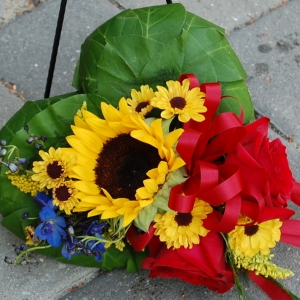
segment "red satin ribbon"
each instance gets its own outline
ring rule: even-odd
[[[257,285],[272,299],[289,300],[293,300],[293,298],[284,290],[273,282],[263,277],[264,276],[257,275],[252,271],[250,271],[249,274],[250,279]]]
[[[207,229],[223,232],[228,232],[232,230],[236,224],[241,210],[241,200],[240,193],[242,189],[241,179],[238,166],[233,164],[221,165],[220,159],[230,151],[235,148],[245,135],[246,131],[239,118],[234,114],[230,112],[223,113],[215,116],[216,112],[221,100],[221,87],[219,83],[209,83],[200,85],[200,90],[206,93],[205,105],[207,109],[204,122],[196,122],[192,120],[184,124],[184,131],[180,138],[176,149],[180,156],[185,162],[188,170],[189,178],[183,185],[171,188],[171,196],[169,202],[169,207],[178,212],[191,212],[193,208],[196,198],[202,199],[213,206],[225,205],[223,215],[216,212],[212,213],[206,222]],[[193,74],[185,74],[180,77],[180,81],[188,77],[192,87],[199,86],[198,81]]]
[[[300,247],[300,220],[283,220],[283,223],[280,229],[281,231],[281,236],[280,241],[284,243],[298,247]]]
[[[299,206],[300,206],[300,184],[299,182],[295,182],[291,193],[291,200],[296,204]]]
[[[152,238],[154,234],[155,229],[153,228],[153,224],[151,224],[149,228],[148,232],[141,232],[133,225],[130,227],[126,234],[126,236],[135,252],[139,252],[143,250],[148,244],[149,242]]]

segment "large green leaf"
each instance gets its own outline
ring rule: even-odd
[[[115,37],[120,36],[128,35],[143,36],[150,39],[155,42],[158,41],[162,43],[166,43],[176,37],[180,33],[185,17],[185,11],[182,5],[172,5],[171,7],[163,6],[154,6],[150,8],[144,8],[132,11],[133,10],[125,10],[99,27],[88,37],[82,46],[80,59],[78,63],[73,81],[73,86],[78,90],[82,92],[86,91],[89,93],[93,93],[97,92],[97,85],[95,79],[97,76],[98,70],[97,65],[105,45],[108,42]],[[165,22],[165,26],[162,28],[157,20],[161,19],[167,20]],[[132,47],[133,45],[128,43],[128,46]]]
[[[239,60],[227,40],[223,29],[200,17],[186,11],[181,4],[172,4],[124,11],[96,29],[86,40],[83,45],[74,80],[76,87],[87,94],[99,94],[104,100],[116,106],[120,98],[130,96],[131,89],[138,89],[143,84],[149,84],[153,89],[158,85],[164,85],[167,80],[176,80],[182,73],[192,73],[196,75],[201,83],[210,82],[218,82],[227,87],[226,94],[234,89],[241,91],[235,94],[243,95],[243,98],[238,99],[244,109],[246,123],[253,119],[253,107],[244,81],[247,75]],[[231,83],[234,87],[230,88]],[[220,113],[223,107],[219,109]]]

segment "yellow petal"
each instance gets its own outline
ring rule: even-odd
[[[101,218],[104,219],[115,218],[119,216],[119,214],[117,212],[115,207],[114,207],[107,209],[102,213]]]
[[[74,119],[74,123],[76,127],[84,128],[86,129],[90,129],[88,125],[85,120],[84,120],[81,118],[77,116],[75,116]]]
[[[87,119],[87,123],[88,123],[92,130],[101,136],[105,137],[106,139],[115,137],[117,134],[117,132],[108,126],[108,122],[99,118],[91,118]]]
[[[177,129],[173,131],[168,134],[165,140],[165,144],[168,149],[171,149],[173,146],[178,140],[180,136],[181,136],[184,131],[183,129]]]
[[[94,182],[95,180],[96,179],[94,170],[87,167],[76,165],[78,166],[73,167],[73,171],[77,174],[77,178],[85,181]]]
[[[173,171],[180,168],[181,167],[185,165],[185,162],[180,158],[176,158],[173,163],[172,167],[171,167],[170,171]]]
[[[152,179],[147,179],[143,181],[144,185],[149,193],[152,193],[152,195],[158,191],[158,187],[156,183],[156,180]]]
[[[96,195],[100,194],[100,193],[99,189],[97,185],[91,182],[81,181],[77,181],[75,182],[74,183],[74,187],[78,190],[85,193],[92,195]]]
[[[95,159],[95,160],[99,157],[97,156],[99,155],[94,152],[89,150],[75,135],[71,135],[73,136],[67,136],[66,139],[67,141],[70,145],[72,147],[79,153],[82,155],[91,159]]]
[[[146,143],[158,149],[159,148],[159,144],[157,140],[152,136],[148,134],[143,130],[133,130],[130,135],[134,138],[144,143]]]
[[[77,156],[76,165],[84,166],[91,169],[92,170],[96,167],[97,161],[95,159],[91,159],[78,153],[77,152]]]
[[[84,145],[85,146],[92,151],[97,154],[99,154],[103,146],[103,143],[101,139],[93,132],[89,130],[82,128],[74,126],[71,126],[72,129],[75,135]]]
[[[108,103],[102,102],[101,103],[101,110],[104,117],[107,121],[116,122],[121,121],[122,115],[120,112],[111,105],[106,104]]]

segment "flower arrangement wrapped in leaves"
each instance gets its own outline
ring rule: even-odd
[[[238,59],[228,43],[223,29],[185,10],[181,4],[168,5],[123,11],[95,30],[84,42],[75,73],[73,84],[77,92],[25,104],[0,131],[1,152],[0,210],[3,217],[2,224],[26,242],[17,258],[17,262],[30,261],[30,251],[35,251],[54,257],[59,261],[111,270],[115,268],[126,268],[129,272],[141,268],[150,270],[150,277],[178,278],[193,284],[203,285],[219,293],[226,293],[235,283],[244,297],[238,274],[245,273],[271,296],[279,292],[287,299],[294,296],[276,283],[277,278],[282,279],[291,276],[292,272],[273,263],[271,251],[279,241],[299,247],[299,221],[290,219],[295,212],[287,207],[289,199],[300,205],[299,183],[294,180],[290,170],[284,146],[279,139],[270,141],[268,137],[268,119],[264,117],[254,121],[254,112],[245,82],[246,74]]]

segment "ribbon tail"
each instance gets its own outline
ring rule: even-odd
[[[280,229],[281,231],[280,243],[281,242],[294,246],[299,247],[300,247],[300,220],[283,220],[283,223]]]
[[[299,206],[300,206],[300,184],[299,182],[295,182],[291,193],[291,200],[296,204]]]
[[[252,271],[250,271],[249,274],[250,279],[259,287],[272,299],[289,300],[293,300],[293,297],[282,287],[275,283],[275,282],[265,278],[263,276],[257,275]]]

